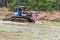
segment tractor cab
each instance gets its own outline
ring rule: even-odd
[[[14,16],[17,17],[26,16],[26,13],[24,13],[26,6],[15,6]]]

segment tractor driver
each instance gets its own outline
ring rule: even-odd
[[[15,18],[16,17],[20,17],[27,16],[26,11],[25,13],[24,9],[19,9],[18,11],[14,13]]]
[[[27,16],[26,12],[23,8],[22,10],[22,14],[23,18],[25,16]]]
[[[21,17],[22,16],[21,12],[22,14],[22,9],[20,9],[16,12],[14,12],[14,16],[17,17]]]

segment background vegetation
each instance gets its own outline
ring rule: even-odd
[[[40,11],[38,10],[47,11],[51,11],[57,9],[57,0],[23,0],[17,1],[19,0],[14,0],[13,2],[9,3],[9,8],[11,11],[13,7],[14,8],[15,5],[22,5],[27,6],[27,10],[36,10]]]

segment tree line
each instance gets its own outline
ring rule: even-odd
[[[39,10],[44,11],[50,11],[58,9],[57,8],[57,0],[12,0],[14,1],[9,3],[9,7],[7,7],[11,10],[13,10],[14,6],[19,5],[27,6],[27,10],[32,10],[41,11]]]

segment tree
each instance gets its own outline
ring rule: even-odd
[[[14,10],[14,8],[16,5],[20,5],[19,4],[17,0],[13,0],[13,2],[9,3],[9,8],[10,10]]]
[[[29,0],[25,1],[22,1],[26,3],[28,11],[30,9],[35,10],[39,10],[46,11],[50,11],[54,9],[56,5],[56,1],[58,0]]]
[[[50,11],[55,9],[56,8],[57,0],[20,0],[18,3],[18,0],[15,0],[9,4],[10,9],[14,7],[16,5],[20,5],[27,6],[27,10],[37,10],[40,11],[38,10],[46,11]],[[20,2],[20,3],[19,4],[19,2]]]

